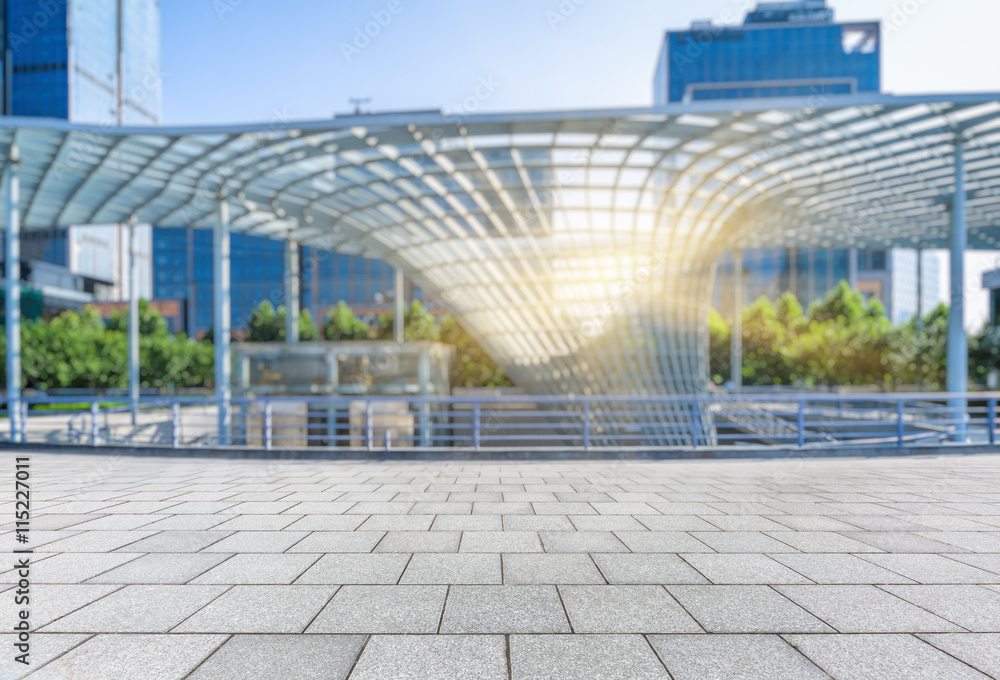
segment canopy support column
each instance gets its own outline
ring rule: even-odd
[[[300,288],[300,277],[299,244],[293,239],[289,238],[286,242],[285,261],[285,342],[295,344],[299,342]]]
[[[135,219],[129,222],[127,230],[128,237],[129,277],[128,287],[129,293],[128,316],[128,380],[130,409],[132,425],[137,426],[140,395],[140,352],[139,303],[138,248]]]
[[[405,340],[405,277],[402,270],[397,267],[394,270],[394,302],[395,306],[394,317],[394,339],[397,344],[403,344]]]
[[[215,381],[218,406],[218,443],[222,446],[230,445],[231,425],[231,303],[229,204],[224,193],[220,198],[218,220],[214,230],[213,264],[214,292],[213,298],[214,314]]]
[[[7,408],[10,423],[10,442],[20,442],[23,425],[21,421],[21,385],[22,377],[21,352],[20,220],[20,186],[18,172],[20,162],[19,149],[13,145],[10,150],[10,163],[7,170],[6,192],[7,196],[5,269],[6,281],[6,307],[5,311],[6,349]]]
[[[743,277],[743,255],[742,250],[734,250],[733,255],[733,306],[734,312],[731,330],[731,379],[733,392],[738,392],[742,390],[743,352],[742,331],[742,316],[744,304]]]
[[[958,133],[955,142],[955,191],[952,204],[952,228],[950,254],[951,270],[950,277],[951,299],[948,322],[946,381],[946,390],[952,394],[963,394],[967,393],[968,363],[968,350],[967,337],[964,325],[964,259],[967,243],[966,198],[964,142]],[[955,425],[954,441],[963,443],[967,437],[965,424],[967,403],[964,398],[949,399],[949,409]]]

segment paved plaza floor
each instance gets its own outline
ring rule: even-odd
[[[14,543],[14,455],[8,453],[1,539],[9,561],[0,577],[0,629],[11,632],[18,619],[14,548],[30,547],[30,668],[14,663],[13,635],[3,639],[0,678],[103,680],[157,679],[533,679],[537,678],[718,680],[895,680],[1000,678],[1000,456],[913,459],[661,462],[364,462],[173,459],[31,453],[31,543]]]

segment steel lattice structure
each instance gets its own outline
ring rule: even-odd
[[[957,145],[964,143],[969,247],[993,249],[1000,240],[1000,94],[916,97],[871,96],[706,103],[650,109],[469,115],[461,118],[432,112],[350,116],[323,121],[234,127],[102,129],[34,119],[0,119],[0,149],[20,149],[21,218],[24,229],[135,221],[169,227],[216,226],[221,201],[228,206],[231,230],[294,240],[300,244],[383,258],[401,269],[448,307],[519,384],[541,392],[588,394],[700,394],[707,389],[707,314],[718,256],[729,247],[946,247],[952,230]]]

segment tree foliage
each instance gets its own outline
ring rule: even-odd
[[[286,331],[286,310],[283,305],[275,309],[269,301],[263,301],[252,311],[245,338],[246,342],[284,342]],[[317,329],[310,312],[302,309],[299,316],[299,340],[304,342],[317,340]]]
[[[351,309],[344,301],[340,301],[328,316],[323,328],[324,339],[330,341],[341,341],[364,340],[369,339],[372,334],[372,329],[367,323],[355,315]]]

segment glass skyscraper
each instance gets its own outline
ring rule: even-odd
[[[818,105],[828,97],[880,91],[880,24],[876,22],[837,23],[825,0],[762,3],[748,13],[742,26],[721,26],[708,22],[695,22],[690,29],[667,32],[661,52],[654,82],[654,98],[657,105],[704,101],[791,97],[807,97]],[[838,249],[763,249],[743,252],[744,300],[748,303],[762,295],[774,298],[788,290],[806,304],[822,297],[842,279],[883,301],[893,322],[905,321],[916,312],[916,266],[898,267],[914,258],[882,251],[867,253]],[[732,316],[734,257],[729,253],[719,262],[715,304],[724,315]],[[930,285],[936,289],[937,267],[925,267],[924,276],[934,278]]]

